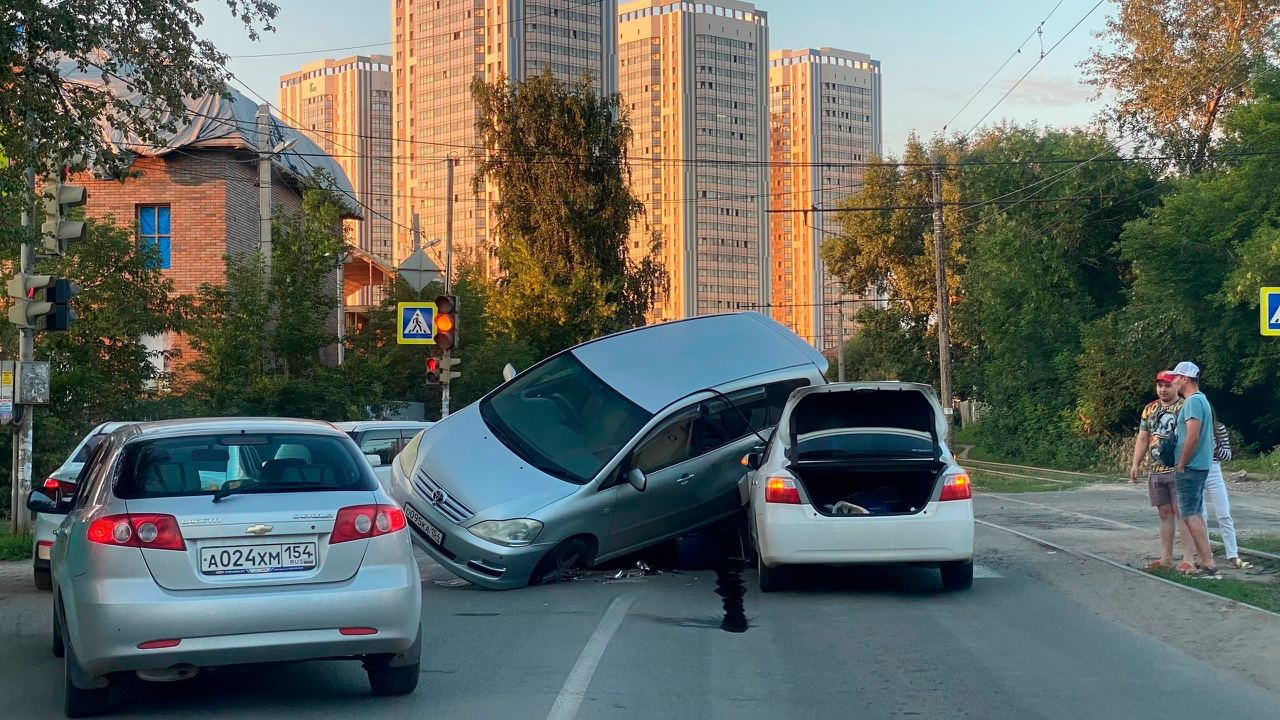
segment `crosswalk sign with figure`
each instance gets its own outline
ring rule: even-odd
[[[434,328],[437,311],[435,302],[399,302],[397,306],[398,329],[397,334],[397,344],[419,344],[428,345],[435,344],[434,335]]]
[[[1280,336],[1280,287],[1262,287],[1261,292],[1260,305],[1261,319],[1261,334],[1265,336]]]

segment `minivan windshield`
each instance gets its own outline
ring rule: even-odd
[[[565,352],[515,378],[480,404],[480,415],[497,438],[524,460],[547,473],[576,484],[589,483],[622,448],[653,416],[601,380],[570,352]]]
[[[280,433],[236,434],[204,434],[136,441],[126,446],[114,491],[117,497],[124,499],[211,495],[223,491],[267,493],[326,491],[371,491],[378,487],[376,479],[349,439],[324,435]]]

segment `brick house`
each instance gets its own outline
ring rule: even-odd
[[[141,175],[120,180],[86,172],[75,180],[87,188],[86,216],[113,219],[117,225],[134,228],[139,241],[159,246],[163,273],[173,280],[177,294],[193,294],[201,284],[225,282],[225,255],[251,252],[259,247],[260,237],[256,118],[257,107],[246,97],[232,90],[229,98],[207,97],[189,102],[190,121],[165,140],[164,147],[116,139],[116,144],[135,155],[130,169]],[[272,203],[276,213],[301,209],[300,181],[318,168],[331,175],[340,197],[348,198],[345,219],[362,219],[362,212],[350,193],[351,185],[336,162],[296,129],[271,118],[271,145],[293,140],[292,147],[272,157]],[[343,270],[344,300],[371,285],[382,285],[391,270],[365,253],[349,252]],[[188,363],[194,354],[184,338],[175,336],[146,339],[151,350],[175,349],[181,352],[178,368]],[[328,325],[335,338],[335,347],[326,352],[328,362],[336,361],[338,309],[335,297],[335,312]],[[350,312],[343,312],[349,325],[353,319]]]

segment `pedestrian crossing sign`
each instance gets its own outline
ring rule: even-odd
[[[435,344],[434,335],[434,329],[437,307],[434,302],[399,302],[397,306],[397,344],[411,344],[431,345]]]
[[[1261,291],[1260,306],[1261,334],[1265,336],[1280,336],[1280,287],[1262,287]]]

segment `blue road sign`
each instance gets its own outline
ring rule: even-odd
[[[397,344],[419,344],[428,345],[435,344],[434,335],[434,329],[437,305],[433,302],[399,302],[397,306],[398,327],[397,338]]]
[[[1280,287],[1261,287],[1260,308],[1261,334],[1265,336],[1280,336]]]

